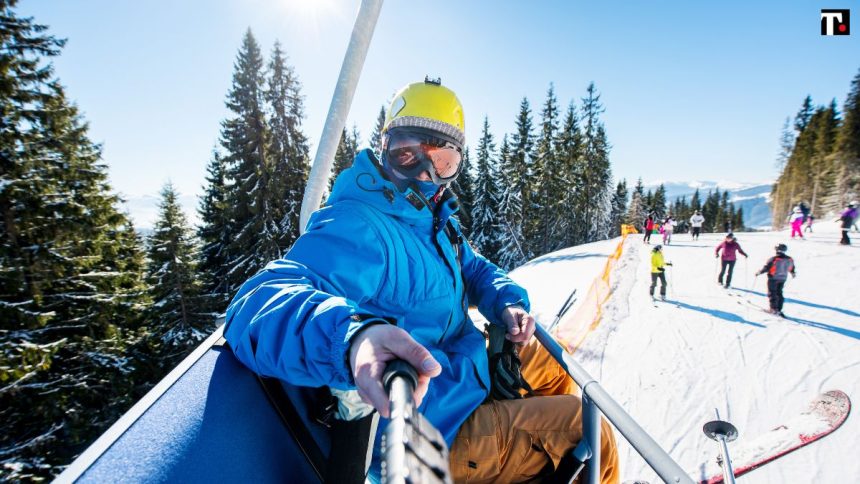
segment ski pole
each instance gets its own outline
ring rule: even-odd
[[[720,259],[718,256],[714,258],[714,267],[713,276],[716,277],[720,269]]]
[[[553,322],[547,329],[550,333],[554,328],[560,321],[561,317],[567,312],[574,303],[576,301],[575,296],[577,289],[575,288],[564,303],[557,314]]]
[[[413,482],[450,484],[452,480],[450,475],[448,449],[443,437],[433,426],[415,407],[412,395],[418,383],[417,371],[405,361],[397,359],[388,363],[383,376],[383,384],[389,394],[390,408],[390,422],[383,435],[381,445],[383,460],[381,470],[382,483],[402,483]]]
[[[674,270],[673,270],[669,272],[668,289],[668,290],[670,297],[674,299],[675,295],[674,293],[673,282],[673,275]],[[670,261],[670,263],[669,267],[673,267]]]
[[[716,420],[708,422],[703,426],[703,431],[707,437],[719,443],[720,447],[720,462],[723,474],[723,484],[735,484],[734,473],[728,449],[727,443],[735,440],[738,435],[738,431],[731,423],[721,420],[719,415],[719,411],[715,408]]]

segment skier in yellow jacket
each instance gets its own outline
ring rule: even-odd
[[[665,263],[661,245],[657,245],[652,249],[651,262],[651,279],[650,294],[653,300],[654,296],[654,292],[658,279],[659,279],[661,283],[660,294],[661,300],[665,300],[666,296],[667,284],[665,274],[665,266],[672,266],[671,262]]]

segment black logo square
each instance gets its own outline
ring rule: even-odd
[[[827,36],[842,35],[850,35],[850,10],[846,9],[821,9],[821,35]]]

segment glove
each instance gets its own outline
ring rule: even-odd
[[[715,254],[715,258],[719,258],[719,254]]]
[[[662,273],[663,271],[664,273],[665,269],[664,267],[660,267],[659,266],[658,271]]]
[[[668,262],[664,264],[667,266],[671,266],[673,265],[672,262]]]
[[[486,328],[488,339],[488,357],[491,382],[490,395],[488,399],[499,400],[519,399],[523,398],[520,389],[525,390],[529,395],[533,395],[533,391],[521,374],[521,364],[515,344],[505,338],[506,328],[487,323]]]

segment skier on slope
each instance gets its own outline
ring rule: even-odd
[[[852,225],[858,216],[858,201],[852,201],[841,214],[840,217],[842,237],[839,244],[846,245],[850,245],[850,239],[848,235]]]
[[[654,229],[655,220],[655,216],[654,212],[650,212],[647,217],[643,223],[644,229],[644,236],[643,243],[650,243],[650,238],[652,233]]]
[[[673,234],[676,223],[673,217],[670,215],[664,219],[662,226],[662,236],[664,245],[669,245],[671,242],[671,238]]]
[[[274,261],[243,285],[228,308],[225,335],[239,360],[256,372],[305,386],[328,386],[341,397],[341,409],[360,416],[376,411],[388,418],[389,404],[381,379],[386,363],[398,357],[407,361],[420,373],[415,398],[419,410],[442,434],[450,447],[450,462],[453,481],[512,482],[545,478],[568,460],[582,436],[582,405],[572,380],[532,335],[535,329],[527,292],[465,242],[455,218],[458,202],[447,186],[460,174],[465,138],[463,108],[455,94],[435,80],[408,85],[396,93],[385,118],[380,160],[369,148],[358,153],[351,167],[339,174],[325,207],[312,214],[306,231],[282,259]],[[468,316],[468,305],[475,305],[490,322],[507,330],[506,339],[520,345],[523,373],[495,365],[490,371],[485,338]],[[620,473],[613,430],[601,419],[600,478],[603,483],[619,483]],[[524,398],[515,390],[504,400],[488,390],[509,384],[511,377],[518,382],[524,378],[537,396]],[[377,438],[370,478],[378,481],[381,459]],[[380,433],[388,421],[380,420]]]
[[[803,216],[803,222],[805,223],[807,220],[810,214],[811,210],[810,208],[805,202],[801,201],[798,205],[798,209],[799,207]]]
[[[767,274],[768,280],[769,313],[785,317],[785,315],[782,311],[784,300],[783,289],[789,273],[794,277],[796,277],[794,261],[790,256],[786,255],[787,246],[781,243],[775,246],[776,255],[770,258],[760,271],[755,275]]]
[[[723,285],[724,275],[726,276],[724,286],[727,290],[730,287],[733,273],[733,269],[737,259],[737,251],[746,258],[749,256],[743,250],[737,241],[733,233],[726,234],[725,240],[718,245],[715,250],[715,258],[721,258],[721,269],[718,278],[718,284]],[[722,249],[722,258],[720,253]]]
[[[813,224],[816,217],[811,213],[807,214],[807,219],[804,228],[804,232],[808,232],[811,233],[813,232]]]
[[[673,264],[670,262],[665,262],[662,250],[662,246],[658,244],[652,249],[651,262],[651,283],[649,293],[652,299],[654,299],[654,293],[658,279],[661,283],[660,292],[660,296],[661,300],[665,300],[666,296],[667,284],[665,274],[665,267]]]
[[[792,213],[789,215],[788,220],[791,226],[791,238],[793,239],[798,235],[802,240],[804,237],[801,229],[804,221],[804,216],[802,212],[800,206],[794,208]]]
[[[694,240],[698,240],[705,219],[702,215],[700,210],[696,210],[696,212],[692,215],[690,219],[690,223],[692,228],[692,237]]]

